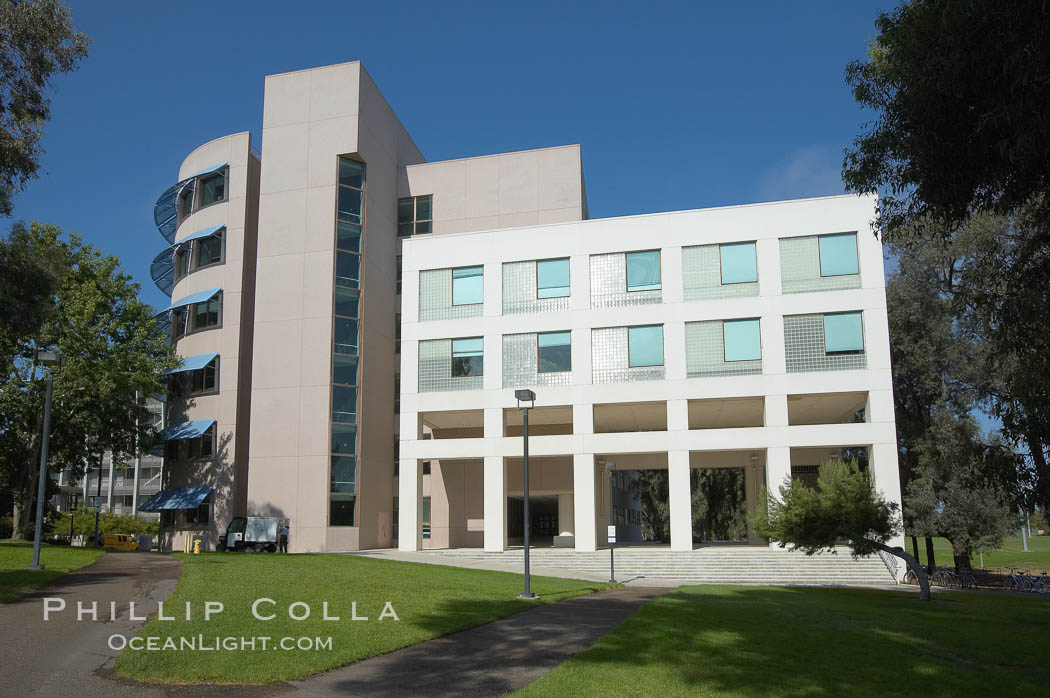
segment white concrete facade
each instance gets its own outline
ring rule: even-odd
[[[406,240],[403,250],[403,279],[400,444],[400,550],[423,548],[420,462],[447,459],[481,459],[484,464],[484,547],[492,551],[506,548],[506,497],[516,486],[504,465],[521,456],[522,437],[506,434],[504,410],[515,408],[514,389],[504,387],[503,350],[506,335],[570,330],[572,367],[567,384],[535,386],[537,408],[557,406],[572,412],[568,433],[537,434],[530,437],[530,457],[557,460],[560,468],[571,468],[576,550],[594,550],[605,541],[600,463],[612,460],[621,468],[666,468],[670,471],[671,549],[692,549],[689,467],[740,466],[750,473],[748,501],[755,502],[758,483],[774,489],[790,475],[792,466],[814,466],[848,448],[866,448],[877,486],[890,501],[900,502],[882,251],[870,228],[874,202],[870,197],[843,196],[576,222]],[[785,343],[785,317],[858,312],[863,314],[863,368],[788,372]],[[855,232],[860,279],[850,288],[785,294],[781,274],[781,240]],[[686,323],[757,317],[761,333],[761,372],[755,375],[687,377]],[[683,247],[750,241],[756,242],[758,287],[756,296],[686,301],[683,280]],[[663,326],[663,379],[595,382],[592,367],[592,332],[597,328]],[[593,308],[590,266],[594,255],[660,250],[661,298],[653,303]],[[504,314],[504,264],[561,257],[569,258],[570,288],[567,310]],[[484,367],[479,388],[420,390],[420,342],[462,337],[483,337]],[[473,317],[419,321],[420,271],[483,266],[483,309]],[[639,418],[659,417],[667,421],[653,430],[595,429],[595,406],[630,405]],[[693,410],[743,414],[738,405],[758,399],[758,421],[746,426],[690,428]],[[481,412],[468,438],[422,438],[424,422]],[[864,421],[850,424],[847,418],[858,406],[864,408]]]

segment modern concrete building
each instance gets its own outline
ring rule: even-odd
[[[216,139],[190,154],[156,208],[158,227],[171,245],[155,260],[154,279],[175,299],[166,311],[183,365],[173,380],[167,430],[165,544],[180,547],[185,535],[202,536],[210,546],[235,514],[278,516],[290,520],[292,552],[392,547],[507,547],[521,537],[521,422],[512,389],[529,386],[539,394],[533,415],[532,529],[550,543],[593,551],[611,515],[623,539],[640,539],[637,471],[666,467],[671,475],[672,547],[689,547],[689,468],[742,467],[752,506],[760,485],[814,465],[843,446],[865,450],[887,495],[898,501],[881,249],[868,231],[872,200],[845,197],[603,220],[589,219],[580,148],[575,145],[428,163],[359,61],[266,77],[261,156],[254,153],[247,133]]]
[[[881,244],[869,231],[874,200],[864,197],[837,197],[564,223],[410,239],[403,247],[399,547],[405,551],[425,547],[423,496],[448,501],[447,507],[430,506],[430,529],[449,528],[448,545],[503,550],[512,542],[513,501],[522,497],[521,420],[512,389],[529,387],[538,395],[530,417],[531,491],[536,496],[555,497],[556,530],[582,551],[604,545],[610,502],[603,470],[668,469],[671,549],[693,549],[690,469],[735,468],[743,470],[748,508],[753,511],[761,484],[775,489],[788,475],[805,476],[829,458],[858,452],[873,470],[877,485],[892,501],[900,501]],[[422,463],[432,463],[427,484]]]

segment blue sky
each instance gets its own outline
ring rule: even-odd
[[[175,180],[181,159],[196,146],[218,136],[249,129],[259,145],[264,75],[361,59],[427,158],[436,160],[580,142],[592,218],[841,193],[841,154],[870,115],[860,111],[843,80],[845,64],[863,55],[878,12],[894,8],[892,2],[724,3],[527,3],[521,3],[197,2],[167,3],[83,0],[70,2],[76,25],[93,39],[90,55],[76,72],[55,80],[41,176],[16,199],[14,219],[46,221],[76,231],[102,250],[115,254],[142,285],[142,298],[159,307],[166,300],[149,279],[148,262],[165,244],[153,226],[152,209],[156,197]]]

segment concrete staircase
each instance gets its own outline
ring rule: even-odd
[[[615,555],[616,578],[621,581],[635,577],[658,578],[682,584],[824,585],[886,586],[895,584],[893,578],[880,558],[875,556],[854,560],[845,547],[833,554],[827,553],[811,556],[801,553],[763,547],[722,547],[712,546],[685,552],[673,552],[665,547],[626,547],[617,549]],[[563,549],[538,548],[530,550],[530,562],[533,569],[550,568],[579,572],[594,578],[607,578],[609,570],[609,551],[581,552]],[[428,555],[449,557],[448,565],[493,562],[522,563],[523,551],[519,548],[502,552],[487,552],[475,549],[457,549],[425,551]]]

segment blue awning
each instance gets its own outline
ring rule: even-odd
[[[184,372],[202,369],[215,358],[219,355],[217,352],[188,357],[183,359],[181,364],[178,368],[168,371],[169,374],[179,373]]]
[[[160,491],[149,498],[139,507],[139,511],[146,512],[156,512],[164,510],[197,509],[214,489],[209,486],[190,488],[178,488]]]
[[[221,288],[214,288],[192,294],[172,303],[165,310],[172,310],[196,303],[204,302],[210,299],[222,290]]]
[[[176,245],[191,241],[197,239],[207,237],[215,234],[224,229],[226,225],[217,225],[197,231],[176,242]]]
[[[216,421],[215,419],[201,419],[168,426],[160,432],[161,438],[165,441],[195,438],[199,437],[207,431]]]
[[[222,163],[218,164],[187,176],[184,180],[189,179],[212,173],[223,168],[228,165],[227,161]]]

